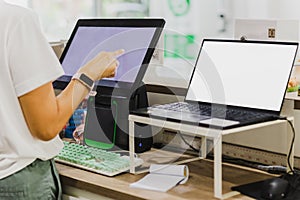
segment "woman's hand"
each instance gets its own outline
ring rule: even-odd
[[[52,83],[50,82],[43,85],[19,97],[19,101],[28,127],[32,135],[33,136],[41,140],[47,141],[52,139],[57,136],[57,135],[68,120],[74,111],[86,96],[88,91],[84,85],[76,81],[71,81],[65,89],[57,96],[55,96]],[[105,77],[114,77],[116,68],[119,64],[117,57],[122,54],[125,50],[118,50],[113,52],[101,52],[79,70],[79,72],[84,73],[95,81]]]
[[[91,60],[85,65],[79,69],[79,72],[84,73],[94,80],[94,81],[98,80],[102,78],[107,78],[114,77],[116,69],[119,65],[119,60],[118,62],[117,57],[124,53],[124,52],[123,48],[113,52],[106,52],[102,51]]]

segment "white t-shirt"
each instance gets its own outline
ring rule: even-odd
[[[31,10],[5,3],[0,0],[0,22],[1,26],[0,33],[0,123],[0,179],[8,176],[22,169],[33,162],[37,158],[44,160],[52,158],[57,155],[63,146],[62,142],[58,136],[50,141],[42,141],[37,139],[32,136],[26,124],[18,99],[18,97],[31,91],[46,83],[53,81],[64,73],[60,64],[49,44],[43,34],[37,17]]]

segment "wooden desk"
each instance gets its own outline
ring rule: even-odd
[[[206,154],[206,142],[207,138],[211,138],[213,142],[214,160],[214,187],[214,196],[220,199],[228,198],[229,194],[223,194],[222,179],[222,137],[228,135],[241,133],[247,131],[255,131],[261,128],[270,127],[277,125],[281,125],[285,127],[284,133],[287,139],[286,150],[288,156],[290,146],[290,142],[293,134],[288,122],[285,120],[277,120],[260,123],[255,124],[246,126],[224,130],[217,130],[217,129],[201,127],[196,125],[191,125],[178,122],[174,122],[163,119],[158,119],[154,118],[135,115],[130,114],[129,117],[129,143],[130,155],[131,163],[133,163],[134,157],[134,128],[134,124],[138,122],[139,123],[148,124],[148,125],[166,128],[184,132],[191,135],[201,137],[202,139],[201,150],[202,154],[201,157],[205,158]],[[290,161],[292,167],[293,165],[294,147],[291,152]],[[131,164],[130,173],[137,173],[133,164]],[[288,119],[293,123],[293,119],[292,117]]]
[[[195,161],[188,164],[190,171],[190,176],[188,181],[186,184],[177,186],[165,193],[133,188],[129,188],[129,184],[141,179],[145,174],[134,175],[127,173],[119,175],[115,177],[108,177],[97,174],[76,168],[57,163],[56,165],[58,169],[63,187],[63,192],[66,186],[71,187],[90,192],[96,195],[99,195],[99,200],[101,196],[117,199],[127,200],[142,199],[165,200],[182,200],[193,199],[198,200],[215,199],[213,187],[214,183],[213,174],[213,161],[205,159],[203,160]],[[223,163],[222,172],[223,170],[223,191],[227,193],[231,191],[230,187],[266,179],[272,177],[272,176],[263,172],[249,168]],[[237,195],[228,199],[234,200],[238,199],[249,200],[253,198],[241,195]]]

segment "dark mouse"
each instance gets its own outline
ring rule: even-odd
[[[277,200],[285,198],[286,196],[287,191],[288,187],[289,184],[287,180],[280,178],[275,178],[267,180],[263,183],[263,184],[261,196],[262,198],[272,200]]]

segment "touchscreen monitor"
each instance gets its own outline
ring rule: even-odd
[[[105,78],[95,83],[99,87],[105,87],[127,89],[131,89],[135,84],[139,84],[142,80],[152,56],[153,52],[158,41],[165,22],[163,19],[127,19],[124,18],[120,19],[79,19],[65,48],[60,59],[62,65],[65,72],[65,74],[54,82],[54,88],[62,89],[66,86],[78,69],[89,61],[101,51],[114,51],[120,49],[125,49],[125,53],[118,57],[120,64],[117,70],[115,77],[111,78]]]

